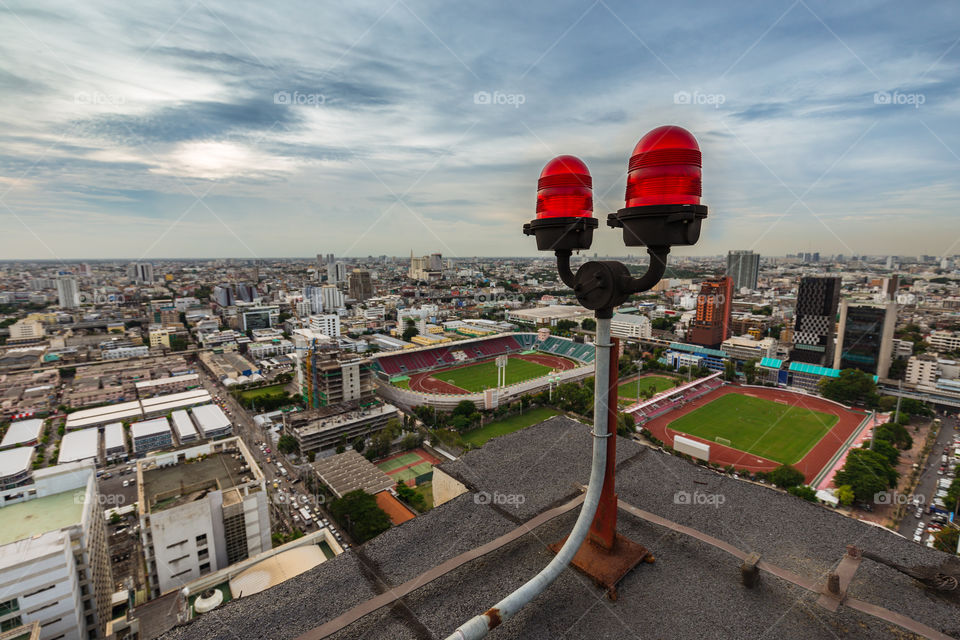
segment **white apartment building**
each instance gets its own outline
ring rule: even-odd
[[[937,381],[940,376],[940,366],[936,354],[921,354],[909,358],[906,369],[905,380],[908,384],[920,386],[935,387]]]
[[[324,314],[320,315],[309,316],[310,328],[323,334],[334,338],[339,337],[341,332],[340,317],[335,314]]]
[[[201,576],[214,572],[271,548],[270,523],[264,475],[240,438],[233,437],[180,450],[149,455],[137,463],[139,519],[151,598],[175,589]]]
[[[642,339],[650,338],[652,334],[652,329],[650,321],[646,316],[616,313],[611,320],[611,335],[615,337]]]
[[[775,357],[778,343],[776,339],[768,337],[761,340],[756,340],[750,336],[734,336],[722,342],[721,349],[735,360],[746,361],[753,359],[761,359],[765,357]]]
[[[0,625],[5,629],[23,624],[40,623],[40,639],[82,640],[106,637],[106,626],[111,614],[111,594],[114,586],[109,563],[103,507],[98,495],[93,462],[87,461],[61,465],[35,471],[30,485],[0,492],[0,578],[3,589],[0,598]]]
[[[960,350],[960,332],[944,331],[935,331],[926,339],[933,349],[939,352],[948,352]]]

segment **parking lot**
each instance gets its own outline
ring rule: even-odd
[[[925,461],[920,480],[912,497],[913,502],[907,515],[900,524],[899,532],[906,537],[920,544],[933,546],[933,534],[948,522],[948,512],[954,510],[956,506],[943,504],[942,498],[949,483],[955,478],[955,468],[960,462],[960,458],[955,456],[956,449],[960,446],[960,432],[957,418],[952,416],[942,418],[941,429],[928,457]]]

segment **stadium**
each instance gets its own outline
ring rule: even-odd
[[[384,353],[374,356],[378,393],[393,403],[409,407],[424,405],[448,411],[464,400],[470,400],[479,408],[490,409],[524,395],[547,389],[549,385],[580,380],[593,374],[594,346],[550,335],[546,332],[504,334],[448,343],[441,346]],[[505,385],[497,389],[498,374],[496,360],[505,355]]]
[[[648,400],[628,406],[625,411],[633,416],[638,428],[644,427],[656,438],[680,452],[726,467],[752,472],[771,471],[781,464],[790,464],[802,472],[807,483],[814,483],[868,426],[871,416],[817,396],[777,388],[731,385],[724,383],[719,372],[661,393]]]

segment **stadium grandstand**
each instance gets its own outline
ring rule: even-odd
[[[638,427],[652,419],[665,414],[679,407],[720,387],[724,384],[722,374],[718,372],[659,394],[648,400],[643,401],[626,408],[624,412],[632,415]]]

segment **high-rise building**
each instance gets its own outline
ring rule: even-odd
[[[270,521],[264,475],[240,437],[231,437],[173,451],[151,454],[137,462],[137,482],[142,499],[137,505],[150,594],[153,598],[202,576],[271,549]]]
[[[733,279],[734,290],[738,291],[745,288],[753,290],[757,288],[760,258],[759,254],[749,250],[733,250],[728,252],[727,261],[726,275]]]
[[[63,308],[76,308],[79,303],[79,294],[76,281],[73,276],[65,275],[60,275],[56,281],[56,285],[58,297],[58,305]]]
[[[128,264],[128,277],[132,280],[138,283],[152,283],[154,280],[154,271],[152,263],[141,263],[137,262]]]
[[[62,638],[66,640],[83,640],[107,637],[106,626],[111,617],[111,595],[114,589],[108,554],[103,502],[98,494],[94,462],[85,460],[34,471],[28,485],[0,490],[0,578],[0,584],[4,585],[0,599],[0,630],[6,631],[22,624],[41,623],[41,638]],[[23,447],[12,451],[31,451]]]
[[[222,307],[232,307],[236,302],[233,292],[233,287],[227,284],[221,284],[213,287],[213,300]]]
[[[840,297],[841,281],[840,277],[803,277],[800,283],[797,300],[794,327],[794,347],[789,355],[791,360],[824,366],[829,366],[833,361],[833,340],[836,318]]]
[[[434,253],[429,256],[428,267],[430,271],[441,271],[443,267],[442,254],[438,253]]]
[[[330,262],[326,265],[327,273],[327,279],[328,283],[335,284],[345,282],[347,279],[347,264],[340,262]]]
[[[691,323],[687,336],[687,342],[713,348],[718,348],[724,340],[730,337],[730,326],[733,292],[733,279],[726,276],[720,278],[703,281],[697,302],[695,319]]]
[[[309,318],[311,328],[333,338],[339,337],[341,332],[340,323],[340,317],[336,314],[322,314],[318,315],[314,315]]]
[[[298,361],[297,374],[303,398],[309,408],[316,408],[345,402],[370,403],[375,399],[375,385],[373,368],[371,363],[356,356],[341,353],[336,340],[321,332],[313,329],[299,329],[292,332]]]
[[[351,272],[349,280],[349,293],[351,297],[357,300],[362,301],[367,299],[373,297],[373,287],[370,272],[362,269],[356,269]]]
[[[836,369],[856,368],[883,378],[887,377],[892,359],[893,341],[897,315],[897,306],[895,302],[888,302],[882,305],[857,304],[853,305],[847,300],[843,300],[840,305],[840,317],[837,329],[836,347],[832,366]]]

